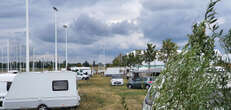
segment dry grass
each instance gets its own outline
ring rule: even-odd
[[[81,99],[80,107],[78,107],[78,110],[123,110],[124,108],[123,104],[122,103],[122,97],[124,97],[126,103],[129,110],[139,110],[141,109],[143,100],[145,96],[146,90],[140,89],[128,89],[126,86],[126,79],[124,86],[111,86],[110,83],[110,78],[101,76],[100,75],[96,75],[89,80],[87,81],[79,81],[78,83],[79,87],[78,88]]]

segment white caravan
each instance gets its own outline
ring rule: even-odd
[[[37,108],[40,110],[46,110],[49,108],[65,108],[70,107],[70,108],[78,106],[80,103],[80,97],[78,93],[76,79],[76,74],[72,72],[47,72],[39,73],[31,72],[29,73],[25,73],[17,74],[17,75],[14,79],[11,86],[2,103],[2,109],[24,109]]]
[[[77,76],[77,80],[88,80],[90,78],[89,73],[88,75],[85,71],[85,74],[81,69],[80,71],[76,71]]]
[[[90,67],[71,67],[71,69],[70,67],[71,71],[82,71],[83,73],[87,73],[89,76],[93,76],[93,73]]]
[[[117,75],[123,75],[122,68],[107,68],[107,69],[104,74],[104,76],[108,76]]]
[[[2,106],[4,98],[5,98],[6,94],[7,94],[10,87],[14,78],[16,75],[16,74],[7,73],[3,73],[1,74],[0,75],[0,106]]]

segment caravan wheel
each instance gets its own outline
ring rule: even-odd
[[[40,105],[38,108],[38,110],[48,110],[48,107],[45,105]]]

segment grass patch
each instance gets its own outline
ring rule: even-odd
[[[81,97],[81,101],[80,106],[78,109],[79,110],[124,110],[126,104],[127,109],[130,110],[139,110],[141,109],[143,100],[145,96],[146,90],[142,89],[128,89],[126,86],[126,84],[127,80],[124,80],[125,82],[124,86],[111,86],[110,81],[110,79],[111,78],[98,75],[96,75],[87,81],[85,80],[78,81],[78,85],[79,93]]]

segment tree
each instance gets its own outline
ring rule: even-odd
[[[223,77],[229,73],[224,73],[220,71],[217,71],[214,65],[217,60],[217,56],[214,51],[214,46],[215,38],[221,36],[222,31],[219,31],[216,22],[217,20],[215,16],[214,6],[219,0],[211,1],[206,11],[205,18],[202,22],[193,26],[192,34],[188,35],[189,39],[187,44],[183,49],[181,53],[174,58],[170,58],[166,65],[166,68],[156,80],[151,93],[152,97],[156,97],[154,105],[153,105],[155,109],[184,109],[188,110],[201,109],[231,109],[230,91],[227,92],[227,77]],[[209,29],[212,33],[208,35],[206,33],[206,29]]]
[[[144,58],[141,52],[141,50],[136,50],[135,59],[135,63],[138,67],[139,70],[139,66],[143,64],[142,63],[144,60]]]
[[[126,55],[122,56],[122,60],[121,65],[125,67],[128,66],[128,57],[129,56]]]
[[[96,62],[94,60],[92,66],[95,67],[96,66]]]
[[[148,63],[148,68],[150,73],[150,63],[156,59],[157,51],[155,48],[156,48],[156,46],[150,43],[148,43],[147,46],[147,48],[144,52],[144,56],[143,57],[145,62]]]
[[[135,65],[136,61],[135,63],[135,56],[133,52],[131,53],[129,53],[127,57],[128,58],[127,61],[127,66],[131,67],[130,68]]]
[[[80,63],[75,64],[78,66],[76,67],[82,67],[82,64]]]
[[[82,65],[85,67],[89,67],[90,65],[86,60]]]
[[[120,55],[118,56],[114,59],[113,58],[112,64],[113,62],[113,66],[121,66],[122,62],[122,54],[118,54]]]
[[[177,47],[176,43],[172,42],[171,39],[166,39],[168,40],[164,40],[162,43],[162,48],[160,50],[159,55],[160,53],[159,59],[165,63],[169,61],[167,60],[171,59],[169,58],[175,56],[177,53],[178,45]]]

